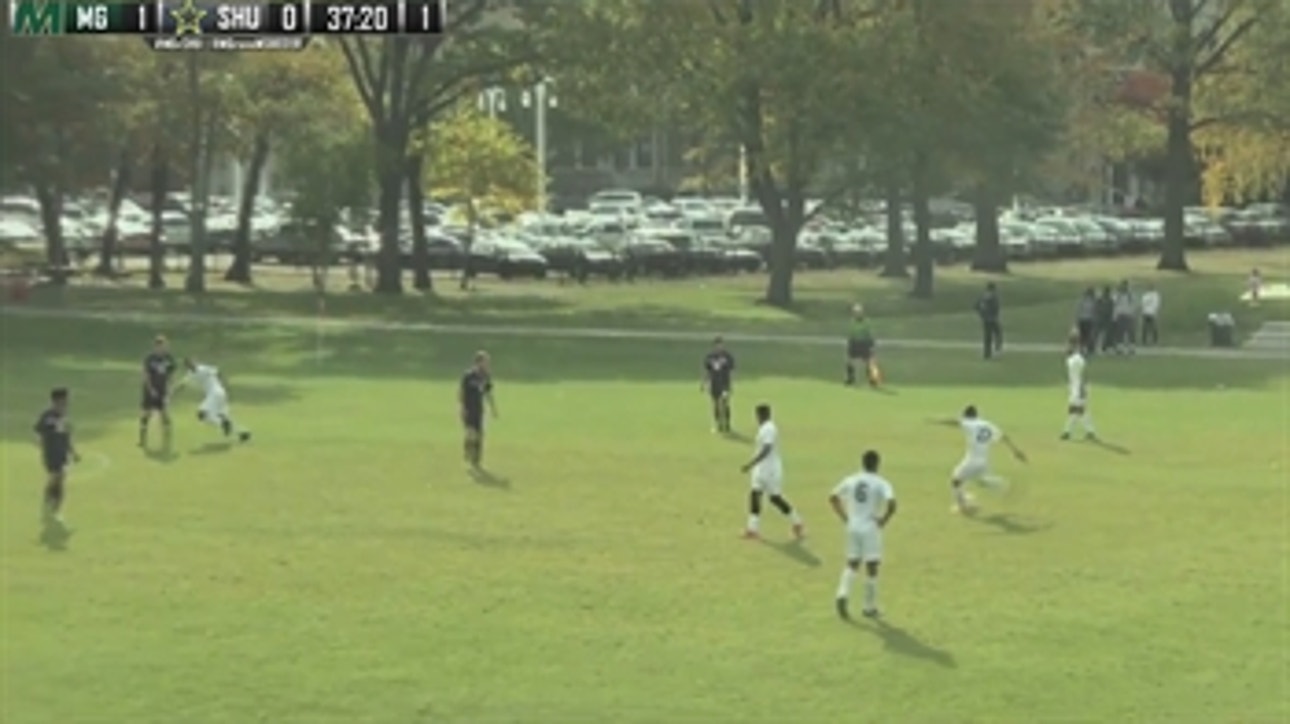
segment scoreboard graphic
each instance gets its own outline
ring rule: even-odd
[[[313,35],[415,35],[443,33],[448,0],[319,0],[287,0],[273,3],[202,0],[154,0],[147,2],[90,2],[86,0],[10,0],[10,33],[15,36],[100,35],[133,35],[143,38],[157,51],[183,51],[302,50]]]

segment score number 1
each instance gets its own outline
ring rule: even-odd
[[[447,0],[405,0],[404,11],[406,15],[406,21],[405,32],[411,34],[438,34],[443,33],[447,11],[446,6]]]

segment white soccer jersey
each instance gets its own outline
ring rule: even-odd
[[[864,529],[875,527],[879,519],[886,511],[888,503],[895,500],[894,490],[889,482],[875,473],[861,472],[844,478],[835,488],[833,494],[843,501],[849,527],[853,529]]]
[[[209,365],[198,365],[188,373],[188,380],[198,386],[207,397],[226,394],[219,377],[218,369]]]
[[[756,465],[753,471],[754,478],[777,478],[781,476],[783,471],[782,459],[780,453],[777,427],[773,421],[768,420],[759,427],[756,437],[755,448],[755,453],[759,454],[762,449],[769,446],[770,450],[769,454]]]
[[[988,421],[978,418],[971,419],[964,418],[960,420],[960,426],[965,435],[966,445],[965,457],[970,460],[985,461],[988,457],[989,449],[1003,434],[999,428]]]
[[[1068,356],[1066,360],[1070,398],[1072,401],[1083,400],[1086,395],[1085,375],[1086,361],[1081,352],[1075,351]]]

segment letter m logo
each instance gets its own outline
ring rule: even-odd
[[[44,35],[57,35],[63,32],[63,3],[59,0],[18,0],[11,5],[11,13],[13,34],[19,36]]]

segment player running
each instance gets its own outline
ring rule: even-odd
[[[229,396],[226,383],[219,370],[213,366],[199,363],[191,358],[185,358],[182,363],[187,371],[186,377],[177,384],[172,395],[177,393],[190,384],[194,384],[203,392],[203,400],[199,406],[197,416],[199,420],[218,427],[226,438],[236,434],[239,442],[248,442],[251,437],[250,431],[237,427],[231,417],[229,405]]]
[[[43,500],[42,519],[45,526],[55,525],[64,526],[61,511],[65,496],[66,469],[69,463],[80,461],[72,441],[72,430],[68,412],[70,394],[66,388],[56,388],[50,392],[50,407],[41,414],[33,428],[40,439],[43,462],[47,477]]]
[[[840,618],[849,619],[848,600],[856,576],[862,563],[865,567],[863,615],[872,618],[879,616],[877,605],[877,584],[882,555],[882,530],[896,512],[897,506],[894,491],[889,482],[879,475],[880,456],[878,452],[871,450],[864,453],[862,460],[862,471],[843,479],[834,489],[829,499],[830,505],[846,526],[846,561],[836,596],[836,609]]]
[[[713,346],[703,359],[703,376],[700,387],[701,391],[707,391],[711,397],[716,433],[732,433],[730,402],[732,391],[733,375],[736,365],[734,356],[727,350],[721,337],[716,337],[713,342]]]
[[[1086,360],[1081,351],[1079,335],[1073,335],[1069,338],[1066,362],[1068,385],[1068,417],[1060,439],[1069,441],[1077,422],[1081,423],[1087,440],[1097,440],[1096,435],[1088,405],[1088,387],[1086,373]]]
[[[881,383],[881,374],[874,355],[875,340],[863,307],[859,304],[855,304],[852,309],[852,319],[847,338],[846,373],[844,383],[849,386],[856,384],[856,366],[863,366],[868,383],[872,387],[877,388]]]
[[[1002,487],[1004,480],[991,472],[989,464],[989,449],[997,442],[1002,442],[1012,453],[1017,460],[1025,462],[1026,456],[999,427],[981,418],[975,406],[970,405],[965,408],[961,418],[937,421],[941,424],[958,427],[963,431],[966,441],[965,456],[953,471],[951,481],[955,513],[968,514],[976,510],[970,497],[962,487],[968,482],[979,482],[990,487]]]
[[[142,364],[142,395],[138,447],[147,447],[148,428],[153,414],[160,418],[163,430],[163,442],[166,447],[170,446],[172,429],[170,417],[166,406],[170,383],[178,367],[175,359],[169,350],[167,339],[162,335],[157,335],[153,342],[153,348],[145,357]]]
[[[480,351],[475,354],[472,366],[464,373],[460,381],[458,397],[460,416],[464,429],[464,454],[466,462],[475,470],[480,470],[482,465],[483,445],[484,413],[486,405],[493,417],[497,418],[497,409],[493,395],[493,386],[490,368],[490,358],[487,352]]]
[[[744,536],[747,540],[760,538],[759,521],[763,494],[769,495],[770,502],[791,521],[795,538],[799,541],[806,536],[803,521],[791,504],[783,496],[783,466],[780,454],[777,427],[771,418],[771,407],[767,404],[758,404],[755,409],[758,430],[755,443],[755,456],[741,468],[742,473],[751,473],[750,513]]]

